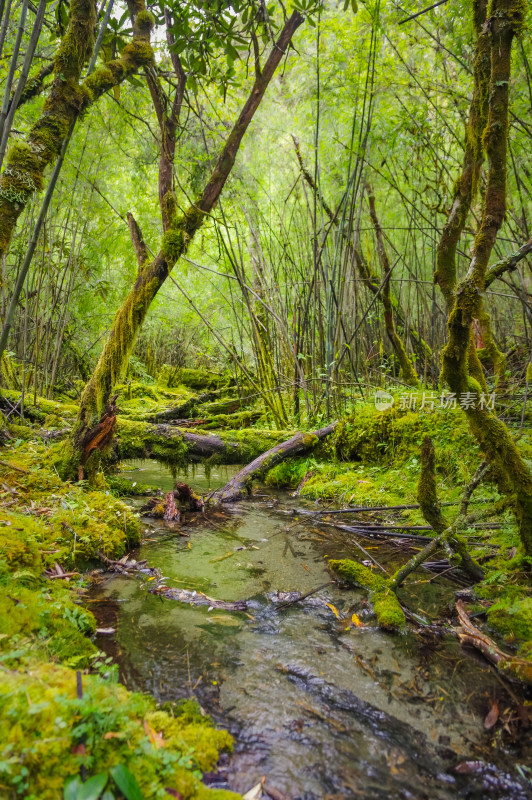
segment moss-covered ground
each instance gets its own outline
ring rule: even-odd
[[[100,654],[90,638],[95,630],[94,616],[81,605],[85,584],[82,572],[95,563],[98,550],[114,559],[139,542],[139,522],[136,514],[107,488],[97,490],[62,482],[52,466],[58,452],[37,442],[13,440],[1,450],[0,475],[0,796],[9,800],[60,800],[64,787],[83,771],[86,778],[107,773],[107,798],[124,796],[112,776],[117,767],[135,780],[144,799],[173,796],[220,800],[238,795],[206,788],[201,782],[202,773],[214,767],[220,751],[232,749],[232,739],[226,732],[217,730],[192,701],[162,710],[150,697],[129,692],[117,682],[115,668]],[[48,577],[57,562],[66,572],[78,572],[68,581]],[[82,672],[82,696],[78,697],[77,672]]]

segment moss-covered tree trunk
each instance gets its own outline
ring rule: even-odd
[[[457,286],[457,274],[456,253],[472,204],[476,196],[485,148],[483,133],[487,121],[491,63],[491,22],[487,21],[488,0],[473,0],[473,20],[476,36],[473,76],[474,84],[466,132],[462,173],[455,184],[451,208],[440,238],[437,251],[437,267],[433,278],[443,294],[448,314],[452,310]],[[478,313],[478,324],[482,335],[484,346],[478,351],[472,339],[470,347],[469,366],[471,374],[486,388],[482,364],[493,367],[498,385],[502,382],[506,367],[506,359],[496,346],[492,336],[490,315],[481,303]]]
[[[437,267],[433,278],[443,294],[448,314],[454,305],[457,280],[456,253],[478,185],[484,154],[482,134],[486,124],[488,109],[488,89],[490,78],[490,31],[485,27],[488,0],[473,0],[473,20],[476,37],[473,76],[474,85],[466,131],[462,172],[455,184],[451,207],[441,235],[437,250]]]
[[[0,181],[0,259],[6,253],[18,220],[33,192],[42,189],[45,169],[55,161],[65,140],[82,113],[105,92],[152,61],[153,53],[150,43],[150,35],[154,22],[152,15],[146,11],[144,0],[128,0],[128,6],[133,19],[133,39],[123,50],[120,57],[93,72],[86,80],[81,81],[82,72],[93,50],[96,19],[96,8],[94,0],[71,0],[69,22],[66,32],[54,60],[54,79],[40,116],[30,131],[26,141],[17,140],[7,153],[7,164]]]
[[[160,179],[159,190],[162,210],[164,234],[161,250],[154,260],[141,266],[138,278],[117,313],[96,368],[81,397],[79,418],[65,462],[65,475],[82,474],[89,454],[94,452],[90,445],[113,388],[125,371],[137,336],[151,304],[175,264],[187,250],[192,239],[216,204],[234,164],[240,144],[269,84],[297,29],[304,19],[295,11],[287,21],[262,70],[257,72],[251,92],[229,136],[213,171],[203,191],[194,204],[183,215],[177,216],[175,199],[170,185],[162,192]],[[153,97],[158,91],[155,83],[149,86]],[[166,146],[168,159],[173,159],[173,155]],[[165,175],[172,175],[167,170],[164,163]]]
[[[482,134],[488,160],[488,175],[481,223],[475,240],[471,262],[466,276],[457,288],[453,307],[448,318],[449,341],[443,352],[443,377],[457,396],[470,391],[476,395],[476,403],[465,411],[472,431],[486,456],[503,494],[516,494],[516,508],[522,542],[528,555],[532,555],[532,475],[520,453],[506,425],[493,414],[482,401],[481,387],[471,373],[469,359],[472,343],[472,322],[482,314],[482,299],[489,259],[506,211],[507,145],[509,126],[509,87],[511,72],[511,55],[513,38],[521,31],[526,7],[522,0],[494,0],[490,9],[491,15],[486,28],[490,38],[490,71],[487,124]]]

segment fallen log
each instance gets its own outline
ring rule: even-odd
[[[262,477],[265,473],[278,464],[290,457],[300,455],[312,449],[333,431],[337,423],[335,422],[330,425],[311,433],[298,432],[288,440],[277,445],[259,456],[241,470],[222,488],[215,491],[210,495],[210,499],[220,502],[234,502],[250,494],[251,483],[253,479]]]
[[[166,424],[153,425],[149,423],[133,421],[119,415],[117,421],[113,456],[116,460],[154,458],[170,463],[183,464],[200,461],[214,457],[218,463],[246,463],[270,447],[283,441],[291,432],[253,429],[242,429],[237,432],[230,431],[220,434],[194,433],[189,430]]]

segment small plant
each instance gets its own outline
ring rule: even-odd
[[[120,764],[112,767],[109,771],[92,776],[84,782],[77,776],[69,781],[64,787],[63,800],[118,800],[118,798],[125,798],[125,800],[144,800],[142,793],[134,776],[125,766]]]

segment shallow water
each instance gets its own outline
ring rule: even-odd
[[[395,637],[376,629],[362,592],[340,590],[336,585],[327,586],[310,600],[281,611],[275,601],[275,592],[307,592],[330,580],[325,558],[355,555],[343,537],[283,515],[264,497],[187,521],[188,538],[159,526],[145,529],[148,542],[140,549],[141,556],[163,571],[169,586],[201,591],[219,600],[250,600],[246,614],[186,605],[150,594],[140,579],[108,575],[92,592],[93,609],[101,621],[118,629],[114,641],[99,636],[98,645],[118,658],[122,679],[129,688],[151,692],[159,701],[174,700],[194,694],[205,709],[238,738],[234,754],[209,781],[243,793],[266,775],[268,782],[292,800],[318,800],[322,798],[522,798],[532,796],[518,772],[532,763],[530,743],[500,736],[494,748],[494,736],[484,731],[483,720],[496,697],[503,708],[509,699],[488,664],[460,649],[453,637],[435,638],[412,631]],[[453,600],[456,587],[442,579],[413,586],[417,600],[408,604],[430,614]],[[199,467],[187,480],[202,491],[225,483],[235,468],[215,468],[208,479]],[[138,473],[138,480],[169,489],[173,480],[165,468],[152,462],[147,470]],[[395,563],[398,552],[391,547],[364,543],[383,565]],[[494,764],[493,768],[477,764],[462,775],[454,769],[466,760]],[[351,618],[355,611],[364,627],[356,627]],[[283,509],[295,502],[283,496]]]

